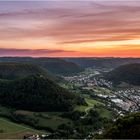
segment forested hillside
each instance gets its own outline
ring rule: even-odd
[[[120,118],[109,128],[106,130],[100,138],[107,139],[139,139],[140,137],[140,113],[134,113]]]
[[[140,85],[140,64],[138,63],[135,63],[131,64],[123,65],[115,69],[108,73],[107,73],[105,77],[109,80],[113,81],[113,82],[118,84],[122,82],[124,82],[135,85]]]
[[[0,104],[6,106],[12,107],[17,109],[21,109],[37,111],[67,111],[72,110],[75,105],[77,104],[81,104],[85,101],[79,97],[74,95],[75,94],[70,93],[64,89],[60,87],[52,81],[42,76],[28,76],[28,77],[21,79],[9,81],[7,80],[1,80],[0,83]]]

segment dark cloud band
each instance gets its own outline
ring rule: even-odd
[[[30,50],[32,49],[16,49],[12,48],[14,49],[9,48],[5,49],[6,48],[0,48],[0,56],[39,56],[44,55],[42,56],[46,55],[46,56],[51,54],[60,53],[58,54],[65,53],[70,53],[75,51],[70,51],[60,50],[56,50],[42,49]]]

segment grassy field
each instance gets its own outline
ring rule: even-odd
[[[15,123],[13,123],[3,118],[0,118],[0,124],[1,128],[0,126],[0,132],[3,133],[7,133],[11,132],[9,133],[13,132],[20,131],[24,129],[26,129],[20,125],[18,125]]]
[[[96,100],[89,98],[87,98],[85,99],[88,105],[89,106],[93,106],[94,108],[95,105],[104,104]]]
[[[86,102],[87,102],[88,106],[78,106],[74,109],[82,112],[86,112],[86,115],[90,109],[94,108],[95,104],[96,105],[95,109],[99,112],[100,116],[104,118],[111,119],[112,117],[112,112],[108,110],[103,106],[104,104],[96,100],[89,98],[85,98]]]
[[[38,121],[38,125],[42,127],[48,127],[54,130],[56,130],[59,125],[64,124],[71,124],[72,122],[71,120],[64,118],[60,117],[60,114],[62,113],[58,112],[41,112],[39,113],[35,112],[25,111],[19,110],[21,111],[17,111],[15,112],[19,115],[22,115],[27,117],[31,119],[37,119]]]
[[[97,94],[101,94],[108,95],[112,94],[112,91],[106,88],[102,87],[94,87],[93,91]]]
[[[73,84],[69,83],[59,83],[60,86],[66,89],[73,89]]]
[[[109,119],[111,119],[113,115],[111,111],[107,110],[105,107],[101,106],[98,108],[95,109],[99,112],[99,113],[101,117]]]
[[[10,116],[10,112],[14,112],[13,113],[18,115],[22,118],[23,116],[23,118],[27,118],[26,121],[28,120],[28,122],[31,120],[37,120],[38,124],[37,122],[37,125],[43,127],[48,127],[54,130],[57,129],[58,126],[62,124],[66,124],[70,125],[72,122],[71,120],[64,118],[60,117],[60,114],[63,114],[59,112],[35,112],[20,110],[15,110],[9,109],[5,107],[0,106],[0,116],[8,116],[6,117]],[[7,128],[4,128],[6,129],[2,131],[6,132],[4,133],[9,132],[8,128],[10,129],[11,125],[9,128],[9,125]],[[14,131],[16,128],[14,129],[14,128],[10,130],[12,130]],[[1,127],[2,125],[3,124],[0,124]],[[21,130],[18,128],[16,129],[18,129]],[[1,131],[1,128],[0,129]]]
[[[96,100],[89,98],[85,98],[85,100],[88,105],[86,106],[78,106],[74,109],[82,112],[84,112],[89,109],[94,107],[95,105],[99,105],[104,104]]]
[[[39,134],[43,133],[41,131],[35,130],[26,126],[19,124],[11,122],[11,121],[4,118],[0,118],[0,139],[19,139],[23,138],[24,135],[29,134]]]
[[[43,117],[38,117],[39,121],[39,125],[52,128],[53,130],[57,129],[58,126],[62,124],[68,124],[72,123],[72,121],[68,119],[57,116],[59,115],[57,114],[53,113],[55,114],[47,113],[42,113]]]

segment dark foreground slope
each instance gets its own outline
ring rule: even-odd
[[[107,139],[140,139],[140,113],[135,113],[128,115],[124,117],[119,118],[110,128],[106,130],[100,138]]]
[[[8,62],[0,62],[0,79],[4,79],[11,80],[15,79],[22,78],[32,75],[42,75],[50,79],[55,79],[55,77],[51,75],[48,71],[36,65],[32,64],[24,63]]]
[[[107,73],[105,77],[109,80],[113,81],[115,83],[119,83],[124,82],[135,85],[140,85],[140,64],[138,63],[135,63],[131,64],[123,65],[115,69],[108,73]]]
[[[5,106],[12,107],[17,109],[21,109],[37,111],[68,111],[73,109],[73,108],[76,104],[80,104],[82,100],[81,99],[80,97],[76,97],[74,94],[70,93],[64,89],[60,87],[52,81],[42,76],[30,76],[22,79],[12,80],[11,81],[5,80],[1,80],[0,83],[0,104]]]

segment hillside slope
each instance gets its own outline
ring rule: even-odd
[[[24,63],[8,62],[0,62],[0,79],[4,79],[11,80],[15,79],[22,78],[32,75],[42,75],[50,79],[55,79],[55,77],[51,75],[48,71],[36,65],[32,64]]]
[[[67,111],[72,110],[75,105],[82,103],[79,101],[82,101],[80,97],[73,95],[75,94],[70,93],[64,89],[60,87],[52,81],[44,77],[40,76],[29,76],[27,77],[22,79],[12,80],[0,80],[0,104],[5,106],[12,107],[18,109],[30,110],[37,111]]]
[[[135,85],[140,85],[140,64],[138,63],[135,63],[131,64],[123,65],[113,70],[105,75],[105,77],[109,80],[113,81],[115,83],[119,83],[124,82]]]
[[[140,139],[140,113],[134,113],[120,118],[109,128],[104,132],[101,138],[102,139]]]

